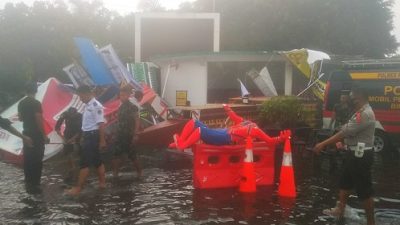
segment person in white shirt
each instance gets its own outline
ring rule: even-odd
[[[105,168],[100,155],[100,149],[104,149],[106,146],[104,131],[105,122],[103,106],[95,99],[94,95],[89,86],[83,85],[76,90],[82,102],[86,104],[82,117],[82,143],[80,155],[80,170],[77,185],[66,192],[69,195],[79,195],[86,181],[89,171],[89,167],[93,166],[97,169],[99,184],[99,188],[105,188]]]

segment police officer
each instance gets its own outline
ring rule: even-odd
[[[358,88],[352,90],[350,96],[355,112],[347,123],[343,125],[340,131],[333,136],[315,146],[314,150],[317,154],[328,145],[340,142],[344,139],[346,155],[343,171],[339,183],[340,190],[339,193],[339,201],[337,207],[323,211],[325,213],[337,217],[343,217],[345,207],[351,190],[355,189],[359,199],[363,201],[363,205],[366,213],[368,225],[375,225],[374,215],[373,192],[371,174],[371,168],[373,161],[373,148],[375,124],[375,116],[369,103],[367,93],[363,90]]]
[[[55,126],[55,130],[59,136],[63,138],[64,144],[63,152],[67,158],[68,168],[67,174],[64,180],[67,183],[71,182],[73,176],[73,172],[75,168],[75,164],[73,160],[72,155],[73,151],[79,149],[79,142],[81,133],[82,121],[82,114],[79,113],[76,108],[70,107],[69,109],[62,113],[57,121]],[[65,128],[63,134],[61,131],[61,126],[65,121]]]
[[[86,103],[82,118],[82,144],[81,149],[80,170],[77,185],[69,190],[67,190],[67,194],[72,195],[79,195],[83,187],[89,173],[89,166],[94,166],[97,170],[100,188],[105,188],[105,168],[100,155],[100,149],[104,149],[106,146],[104,131],[105,121],[103,107],[94,97],[94,95],[89,86],[83,85],[76,90],[82,102]]]

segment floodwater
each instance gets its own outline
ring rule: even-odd
[[[93,171],[86,188],[79,198],[69,198],[63,195],[64,186],[63,181],[63,157],[46,162],[42,179],[43,194],[31,195],[25,193],[22,170],[10,164],[0,163],[0,224],[152,224],[295,224],[299,225],[308,224],[345,224],[354,225],[365,224],[365,218],[359,202],[355,196],[351,197],[344,221],[338,221],[322,214],[322,210],[334,206],[337,193],[338,170],[331,171],[328,157],[323,156],[317,161],[307,150],[295,150],[293,153],[298,195],[295,200],[278,198],[275,186],[258,188],[257,193],[248,195],[241,194],[235,189],[209,190],[193,190],[191,178],[191,161],[188,157],[174,155],[161,150],[140,150],[140,159],[144,165],[144,176],[140,181],[126,164],[119,180],[113,180],[110,172],[107,172],[107,190],[96,189],[97,180]],[[373,177],[376,194],[376,215],[377,224],[386,225],[400,224],[400,160],[397,154],[376,154]]]

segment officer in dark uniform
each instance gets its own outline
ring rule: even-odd
[[[67,158],[69,170],[68,169],[67,175],[64,180],[66,183],[70,182],[73,176],[73,173],[75,166],[72,156],[73,151],[79,149],[79,144],[81,132],[82,122],[82,114],[79,113],[76,108],[71,107],[67,111],[63,112],[57,121],[55,127],[57,134],[61,136],[64,142],[64,146],[63,150]],[[63,133],[61,133],[61,126],[65,121],[65,128]]]
[[[135,144],[137,140],[140,123],[139,116],[138,107],[132,103],[131,103],[129,99],[132,93],[132,88],[130,85],[126,85],[120,88],[120,96],[121,104],[118,110],[118,116],[116,137],[114,153],[114,157],[112,161],[113,169],[113,173],[114,177],[118,177],[118,172],[120,164],[122,154],[126,153],[131,161],[133,165],[136,170],[138,177],[141,177],[142,170],[137,159]],[[135,96],[137,101],[141,100],[142,96],[139,92],[135,92]]]
[[[89,86],[83,85],[76,90],[82,102],[86,103],[82,117],[82,140],[80,166],[80,170],[78,180],[78,184],[70,190],[67,190],[67,194],[72,195],[79,195],[83,187],[89,173],[89,166],[94,166],[97,170],[100,188],[105,188],[105,168],[100,155],[100,149],[104,149],[106,146],[104,131],[105,122],[103,106],[94,97],[94,95]]]
[[[33,146],[24,145],[23,149],[24,163],[23,165],[24,169],[25,181],[28,192],[40,192],[40,181],[42,172],[43,160],[44,152],[46,143],[49,143],[49,139],[46,135],[44,131],[44,120],[43,120],[41,103],[35,99],[35,95],[37,91],[37,87],[36,83],[29,83],[25,89],[26,93],[26,97],[18,103],[18,112],[19,118],[23,123],[23,134],[31,138],[33,143]]]
[[[343,170],[339,184],[340,188],[339,197],[339,201],[337,207],[332,209],[324,210],[324,213],[338,217],[343,217],[346,204],[351,190],[355,189],[359,199],[363,201],[363,205],[365,209],[368,225],[375,225],[374,215],[372,179],[371,176],[371,168],[373,161],[373,152],[375,124],[375,116],[368,102],[368,97],[366,91],[362,89],[353,89],[350,96],[355,112],[347,123],[342,127],[340,131],[333,136],[315,146],[314,151],[318,153],[324,149],[328,145],[344,141],[346,152],[346,157]]]
[[[31,138],[22,134],[17,130],[13,127],[11,125],[11,121],[0,116],[0,128],[1,128],[22,139],[25,145],[32,147],[33,143]]]

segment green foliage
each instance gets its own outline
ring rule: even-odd
[[[226,0],[197,0],[181,4],[180,12],[207,12],[214,11],[221,14],[221,50],[287,50],[304,47],[341,55],[362,55],[370,57],[380,57],[395,52],[397,44],[392,33],[391,0]],[[23,83],[30,79],[42,81],[53,75],[62,81],[70,81],[61,69],[79,56],[73,44],[73,37],[78,36],[88,37],[101,46],[111,43],[123,61],[133,61],[134,47],[134,14],[122,16],[105,8],[101,0],[57,0],[53,1],[37,1],[30,7],[22,3],[8,3],[0,12],[0,96],[8,95],[17,96],[22,91]],[[164,11],[158,0],[141,0],[138,5],[142,11]]]
[[[101,46],[111,43],[124,61],[133,61],[133,52],[134,20],[132,15],[122,16],[105,8],[102,1],[69,0],[69,1],[58,0],[56,1],[37,1],[30,7],[22,3],[7,3],[4,9],[0,10],[0,95],[0,105],[9,105],[15,98],[19,97],[25,82],[32,80],[43,81],[50,77],[55,77],[64,82],[71,82],[62,69],[79,56],[73,42],[73,37],[79,36],[88,37]]]
[[[398,46],[394,36],[391,32],[393,28],[391,6],[393,1],[389,0],[245,0],[197,0],[190,5],[186,4],[181,6],[186,10],[205,12],[215,11],[221,13],[221,49],[226,50],[288,50],[298,48],[307,48],[319,50],[338,55],[360,55],[378,58],[395,52]]]
[[[294,96],[277,96],[265,101],[261,107],[259,118],[260,123],[264,126],[268,126],[270,128],[277,128],[281,129],[292,128],[305,123],[305,119],[306,112],[302,104],[301,100]]]

